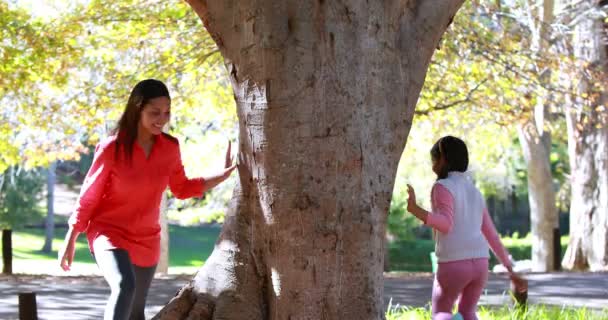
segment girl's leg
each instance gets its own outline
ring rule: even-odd
[[[451,262],[439,263],[437,273],[434,281],[432,297],[432,320],[450,320],[452,317],[452,310],[455,302],[461,292],[471,279],[470,261],[466,260]]]
[[[135,284],[135,294],[133,306],[130,318],[130,320],[145,320],[145,313],[144,313],[146,301],[147,296],[150,285],[155,273],[156,265],[151,267],[141,267],[134,265],[136,286]]]
[[[95,250],[95,259],[105,279],[109,285],[111,290],[111,294],[107,303],[104,315],[104,320],[127,320],[131,311],[135,290],[135,277],[133,268],[127,251],[122,249],[115,249],[111,250]]]
[[[477,304],[485,286],[488,278],[488,259],[472,259],[473,273],[473,280],[463,289],[458,308],[459,312],[463,317],[464,320],[477,320],[476,314]]]

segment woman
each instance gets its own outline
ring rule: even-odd
[[[90,250],[111,289],[111,293],[105,311],[104,320],[131,319],[145,319],[144,310],[146,298],[160,255],[160,239],[159,210],[162,195],[167,186],[178,199],[197,197],[226,179],[235,168],[230,157],[230,143],[227,150],[225,167],[217,173],[205,178],[187,179],[181,159],[178,139],[162,132],[162,128],[169,122],[171,102],[167,87],[161,81],[149,79],[140,82],[133,88],[123,114],[113,135],[103,140],[97,145],[92,165],[84,181],[75,210],[69,220],[69,229],[66,235],[64,247],[59,253],[60,266],[65,270],[69,270],[73,260],[76,240],[80,233],[86,232]]]

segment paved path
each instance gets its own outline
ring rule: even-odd
[[[103,312],[105,301],[109,292],[102,277],[87,277],[22,276],[0,276],[0,319],[7,320],[17,319],[17,293],[27,291],[35,291],[37,296],[39,319],[81,320],[86,319],[100,319]],[[552,274],[528,274],[530,288],[529,295],[530,302],[574,306],[583,306],[600,309],[608,307],[608,273],[556,273]],[[385,304],[391,300],[393,305],[410,306],[426,306],[431,294],[432,276],[428,274],[390,274],[385,277]],[[154,280],[150,293],[147,311],[149,317],[157,312],[190,278],[189,276],[171,276]],[[496,305],[508,303],[510,298],[504,293],[507,287],[507,279],[503,276],[492,275],[487,286],[487,291],[482,298],[481,304]]]

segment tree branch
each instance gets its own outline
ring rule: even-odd
[[[208,2],[207,0],[185,0],[191,7],[199,17],[203,23],[204,26],[218,46],[219,48],[224,47],[220,35],[221,33],[213,23],[209,13]]]
[[[471,102],[472,100],[472,95],[484,84],[490,79],[487,77],[480,82],[473,88],[468,92],[465,98],[451,102],[447,104],[440,104],[435,106],[435,107],[424,110],[416,110],[414,115],[428,115],[433,112],[448,109],[464,103]]]
[[[464,0],[418,0],[414,1],[410,1],[414,3],[411,8],[415,10],[416,22],[418,24],[422,24],[422,31],[432,26],[438,26],[442,28],[442,32],[448,27],[459,8],[464,2]]]
[[[208,27],[208,16],[207,1],[205,0],[186,0],[186,1],[200,18],[204,24],[207,29]]]

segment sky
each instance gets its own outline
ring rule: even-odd
[[[31,12],[35,17],[52,19],[55,18],[63,11],[78,3],[83,3],[88,0],[8,0],[9,3],[17,7],[23,8]]]

